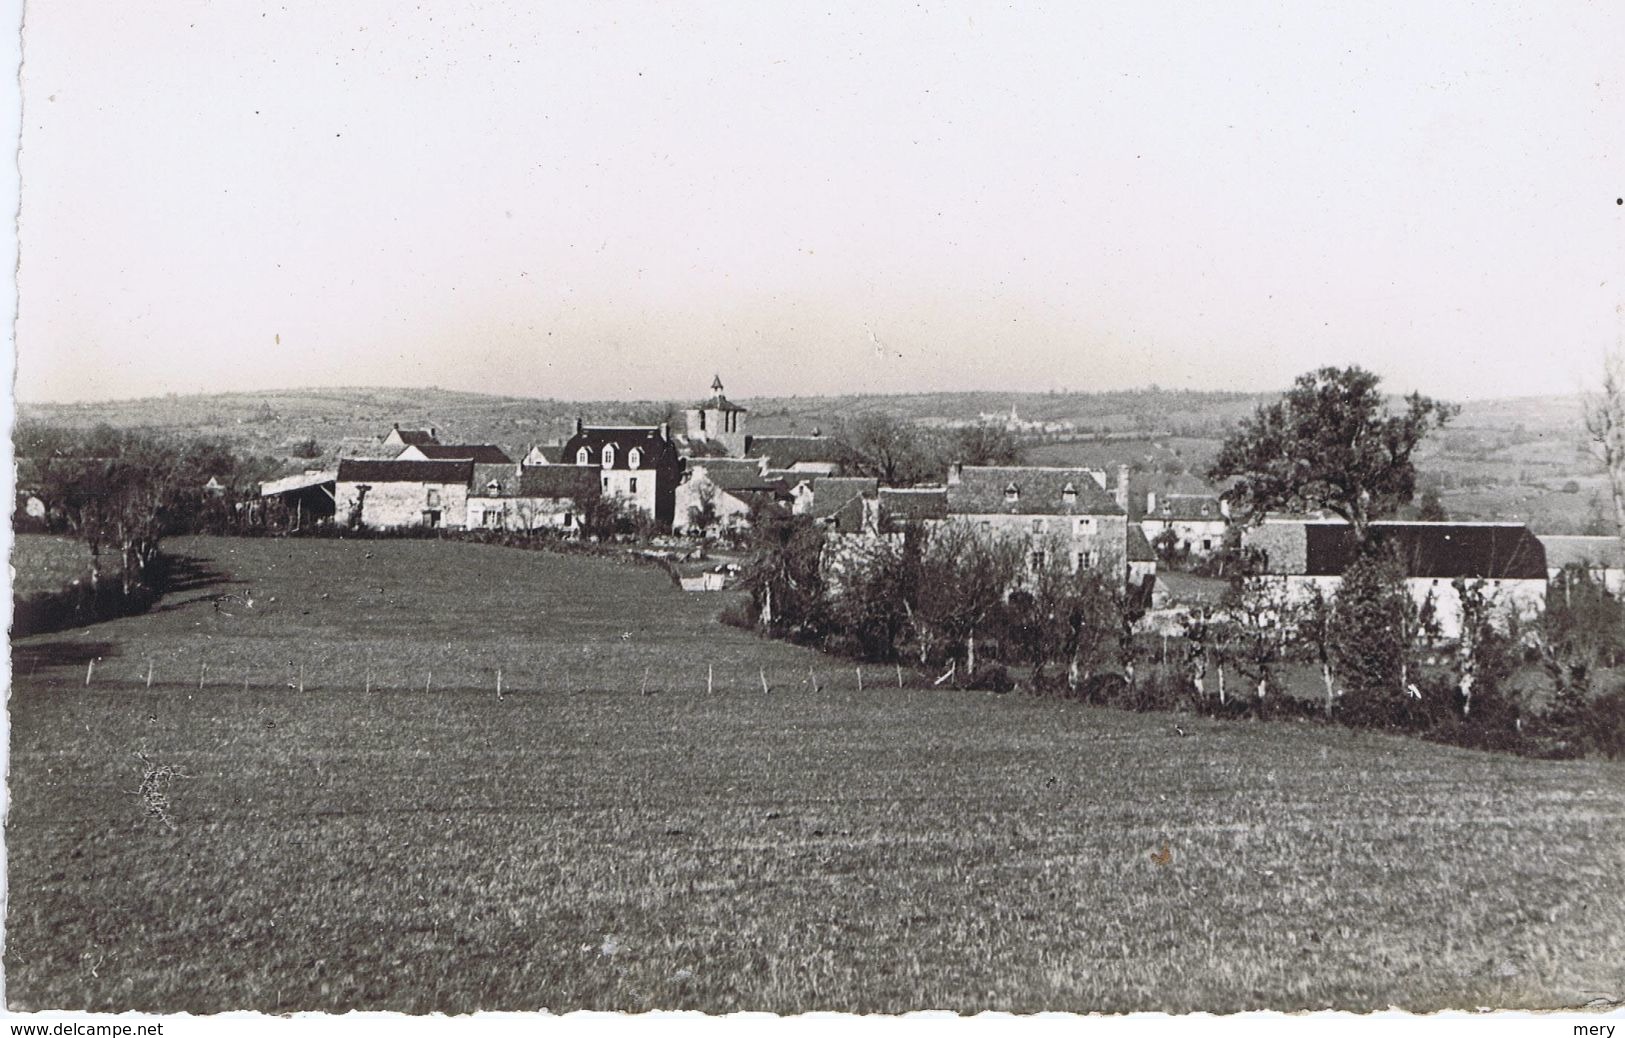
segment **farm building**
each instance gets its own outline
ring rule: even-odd
[[[951,465],[946,486],[946,510],[949,518],[970,521],[991,534],[1019,535],[1031,540],[1034,565],[1043,564],[1046,543],[1066,552],[1069,566],[1075,571],[1087,568],[1110,574],[1127,574],[1127,519],[1124,509],[1107,493],[1095,473],[1083,468],[1007,467],[978,467]]]
[[[514,465],[512,458],[498,446],[486,444],[449,445],[448,444],[409,444],[395,460],[470,460],[480,464]]]
[[[579,532],[585,514],[601,497],[601,479],[596,471],[578,466],[529,466],[521,469],[516,477],[494,487],[478,487],[468,496],[466,524],[469,528],[502,529],[514,531],[554,529],[567,533]]]
[[[332,518],[336,510],[336,471],[311,469],[299,474],[261,483],[261,499],[278,501],[295,529],[306,524]]]
[[[335,503],[339,519],[354,526],[382,529],[418,526],[461,527],[467,515],[467,502],[475,464],[471,461],[418,461],[341,459],[336,475]]]
[[[1155,545],[1170,530],[1176,549],[1197,556],[1207,556],[1220,549],[1230,525],[1229,504],[1216,495],[1196,494],[1168,494],[1159,498],[1153,491],[1147,494],[1145,514],[1139,525],[1147,540]]]
[[[806,513],[830,528],[830,532],[842,534],[861,534],[874,531],[872,503],[878,493],[878,480],[871,478],[822,477],[813,482],[811,502]]]
[[[1548,579],[1555,579],[1564,569],[1573,567],[1584,570],[1611,594],[1618,595],[1625,589],[1625,550],[1619,538],[1610,536],[1540,536],[1540,541],[1545,550]]]
[[[1521,523],[1442,523],[1383,521],[1371,525],[1371,538],[1394,549],[1406,571],[1406,585],[1419,605],[1430,599],[1442,637],[1455,638],[1460,634],[1461,604],[1453,580],[1483,581],[1490,595],[1504,613],[1530,619],[1544,609],[1548,578],[1546,552],[1541,542]],[[1243,545],[1263,552],[1267,576],[1281,580],[1294,600],[1308,596],[1315,587],[1334,597],[1344,572],[1354,560],[1357,547],[1351,526],[1340,520],[1267,519],[1243,532]]]
[[[578,419],[575,433],[564,445],[563,455],[566,464],[599,469],[601,493],[622,499],[669,530],[675,516],[675,494],[683,463],[666,424],[654,427],[634,426],[586,426]]]
[[[1126,557],[1128,582],[1132,585],[1140,585],[1147,579],[1155,579],[1158,568],[1158,556],[1138,524],[1128,523],[1126,533]]]
[[[947,486],[900,488],[887,487],[880,488],[877,495],[880,527],[888,532],[897,530],[907,523],[928,523],[939,522],[947,517]]]

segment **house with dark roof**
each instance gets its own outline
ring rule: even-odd
[[[517,475],[508,481],[480,486],[469,496],[467,504],[467,527],[472,528],[501,529],[520,531],[552,529],[571,534],[579,533],[585,515],[600,498],[602,489],[600,473],[589,467],[551,465],[520,467]]]
[[[946,485],[946,513],[949,519],[971,523],[992,536],[1011,536],[1025,538],[1033,568],[1047,564],[1051,552],[1062,552],[1069,567],[1075,572],[1086,568],[1124,577],[1127,573],[1127,515],[1090,469],[1078,468],[1010,466],[974,466],[951,465]]]
[[[389,433],[383,438],[382,445],[386,448],[402,448],[410,446],[424,446],[438,443],[434,426],[424,429],[403,429],[396,422]]]
[[[769,468],[819,475],[838,475],[842,470],[842,445],[835,439],[815,433],[809,436],[745,436],[744,457],[766,460]]]
[[[1534,618],[1544,609],[1548,578],[1547,554],[1542,542],[1521,522],[1426,522],[1378,521],[1370,525],[1371,542],[1395,552],[1406,573],[1406,584],[1417,604],[1430,604],[1443,638],[1459,637],[1462,605],[1454,581],[1480,582],[1503,615]],[[1322,594],[1334,597],[1345,572],[1360,550],[1351,526],[1342,520],[1267,517],[1243,531],[1243,547],[1259,550],[1264,559],[1264,575],[1284,583],[1290,600],[1303,600],[1318,588]]]
[[[883,487],[878,490],[877,499],[880,526],[884,530],[893,531],[908,523],[929,523],[942,521],[947,518],[947,486],[930,486],[926,487]]]
[[[564,464],[562,443],[557,444],[544,444],[532,445],[521,461],[522,465],[527,466]]]
[[[341,459],[336,473],[334,497],[337,519],[352,526],[382,529],[416,526],[461,528],[466,520],[468,495],[474,476],[473,460],[438,461]]]
[[[1197,556],[1211,555],[1222,547],[1231,519],[1228,504],[1220,496],[1208,494],[1168,494],[1161,497],[1153,492],[1147,494],[1145,514],[1138,525],[1147,540],[1154,544],[1171,530],[1175,550]]]
[[[675,516],[675,493],[683,468],[683,462],[666,423],[656,426],[586,426],[578,418],[575,433],[565,442],[563,452],[564,464],[598,469],[602,496],[619,498],[654,519],[662,527],[670,529]]]
[[[513,466],[514,462],[508,454],[499,446],[488,444],[470,444],[454,445],[430,443],[409,445],[397,456],[397,460],[471,460],[481,464],[497,464]]]

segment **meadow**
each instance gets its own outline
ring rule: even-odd
[[[1216,722],[929,687],[891,670],[852,665],[718,624],[724,596],[680,593],[657,567],[458,543],[191,539],[170,543],[182,581],[152,613],[14,643],[5,969],[11,1008],[178,1011],[573,1009],[1086,1011],[1575,1006],[1622,996],[1625,974],[1625,764],[1534,761],[1313,724]],[[153,812],[137,757],[181,770]]]

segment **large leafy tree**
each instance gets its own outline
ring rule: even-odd
[[[1412,392],[1399,412],[1391,414],[1377,375],[1358,367],[1327,367],[1300,376],[1280,401],[1262,406],[1225,442],[1207,477],[1216,482],[1234,478],[1228,497],[1251,511],[1324,509],[1347,520],[1363,544],[1371,522],[1410,502],[1416,491],[1415,449],[1429,430],[1444,426],[1460,408]]]

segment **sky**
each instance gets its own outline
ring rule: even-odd
[[[1314,366],[1362,363],[1393,387],[1457,399],[1572,392],[1589,383],[1625,328],[1625,6],[1616,3],[856,4],[613,4],[52,0],[27,7],[24,32],[16,398],[32,402],[319,386],[420,386],[573,399],[698,397],[720,372],[732,396],[943,390],[1275,389]]]

